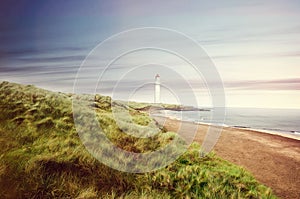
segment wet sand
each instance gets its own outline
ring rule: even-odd
[[[253,174],[258,181],[271,188],[277,196],[281,198],[294,199],[300,198],[300,142],[299,137],[290,135],[282,135],[266,133],[250,130],[227,127],[222,129],[222,133],[217,143],[213,149],[217,155],[229,161],[245,168]],[[197,131],[194,140],[200,143],[202,143],[204,139],[209,125],[197,124],[190,122],[184,122],[162,117],[153,117],[157,122],[164,125],[168,130],[177,132],[181,124],[184,124],[184,128],[181,129],[181,134],[184,134],[184,138],[191,139],[194,137],[195,128]]]

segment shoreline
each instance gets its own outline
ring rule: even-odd
[[[300,182],[300,140],[280,134],[274,134],[242,128],[227,127],[223,127],[222,132],[213,150],[218,156],[230,162],[243,167],[248,171],[253,174],[257,181],[271,188],[276,195],[281,198],[298,198],[300,194],[300,189],[298,189]],[[185,136],[187,138],[193,138],[193,141],[202,144],[210,125],[204,124],[199,124],[189,121],[176,120],[161,116],[152,116],[159,124],[164,126],[169,131],[178,132],[179,128],[181,131],[180,134]],[[185,125],[184,129],[180,129],[182,121]]]
[[[280,131],[261,129],[259,129],[244,127],[230,126],[225,124],[221,125],[218,125],[210,123],[199,122],[191,121],[181,120],[175,117],[166,116],[150,115],[152,118],[159,117],[168,119],[180,122],[185,122],[197,125],[201,125],[208,126],[226,128],[240,130],[245,131],[254,132],[258,133],[267,134],[284,137],[287,138],[294,139],[300,141],[300,133],[299,135],[293,134],[294,133],[288,131],[284,132]]]
[[[247,131],[259,133],[272,135],[277,136],[279,136],[292,139],[300,141],[300,134],[299,136],[297,135],[293,135],[292,133],[286,132],[287,133],[283,132],[279,132],[270,130],[259,129],[251,128],[246,128],[232,127],[228,127],[226,128],[230,128],[242,130],[247,130]]]

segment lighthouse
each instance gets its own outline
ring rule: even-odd
[[[158,73],[155,77],[155,83],[154,98],[154,103],[160,103],[160,76]]]

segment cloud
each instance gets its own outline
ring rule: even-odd
[[[231,59],[238,58],[243,59],[248,58],[246,59],[253,58],[265,58],[288,57],[300,57],[300,51],[293,51],[289,52],[267,53],[245,54],[227,55],[214,55],[210,57],[213,59]]]
[[[54,62],[62,63],[67,62],[80,61],[80,62],[84,60],[85,56],[83,55],[66,55],[68,56],[64,56],[54,57],[56,56],[50,57],[32,57],[18,58],[19,61],[33,63],[37,63],[35,62],[42,63],[56,63]]]
[[[300,78],[291,78],[287,79],[267,80],[262,80],[244,81],[240,81],[224,82],[224,84],[225,88],[229,89],[240,90],[300,90]]]

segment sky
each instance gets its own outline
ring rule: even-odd
[[[73,92],[75,83],[80,81],[80,92],[97,92],[118,99],[153,102],[153,85],[155,74],[160,73],[162,85],[162,102],[201,106],[212,106],[214,87],[222,84],[207,84],[212,80],[221,80],[225,91],[226,107],[287,108],[300,109],[300,2],[296,0],[210,1],[193,0],[189,1],[143,1],[137,0],[109,1],[91,0],[87,1],[71,0],[59,1],[41,0],[3,0],[0,7],[0,80],[29,84],[56,91]],[[193,64],[200,69],[200,74],[184,57],[202,61]],[[188,42],[192,41],[199,43],[199,49]],[[165,51],[148,47],[164,47]],[[125,50],[131,51],[116,59]],[[215,74],[205,72],[216,68]],[[144,49],[134,51],[139,46]]]

